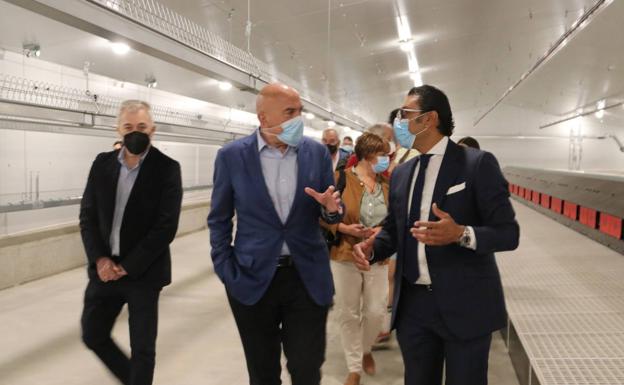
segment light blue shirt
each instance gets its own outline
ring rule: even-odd
[[[118,160],[121,165],[117,186],[115,206],[111,232],[109,241],[112,255],[119,256],[120,254],[120,235],[121,227],[126,206],[142,164],[149,150],[149,148],[141,155],[139,163],[134,168],[130,168],[126,165],[124,157],[125,153],[125,148],[123,148],[119,151]]]
[[[298,165],[297,160],[297,147],[289,146],[283,154],[279,149],[271,147],[264,141],[258,129],[257,134],[258,148],[263,176],[270,196],[276,211],[283,224],[285,224],[291,210],[295,196],[297,184]],[[290,255],[290,251],[285,241],[281,250],[281,255]]]

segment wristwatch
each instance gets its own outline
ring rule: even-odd
[[[464,230],[458,241],[458,244],[462,247],[469,247],[471,243],[472,239],[471,237],[471,233],[469,230],[468,226],[464,226]]]

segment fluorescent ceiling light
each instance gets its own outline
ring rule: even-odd
[[[604,110],[604,109],[606,105],[606,100],[605,99],[598,101],[596,104],[596,106],[598,110],[595,114],[595,115],[598,119],[602,119],[603,118],[605,113]]]
[[[331,128],[335,127],[336,126],[336,122],[332,121],[334,120],[330,120],[327,122],[327,126]]]
[[[411,72],[410,75],[410,79],[414,81],[416,87],[417,86],[421,86],[423,83],[422,78],[420,72]]]
[[[413,47],[411,38],[410,40],[401,41],[399,42],[400,46],[400,49],[404,52],[409,52]]]
[[[233,87],[231,83],[224,81],[220,82],[219,83],[219,88],[224,91],[228,91],[232,89],[232,87]]]
[[[408,19],[405,15],[401,15],[396,18],[397,30],[398,30],[399,40],[404,41],[411,40],[412,38],[412,34]]]
[[[314,119],[315,117],[316,116],[312,113],[310,112],[306,112],[308,113],[305,113],[305,117],[310,120]]]
[[[123,55],[127,54],[130,50],[130,48],[127,44],[120,42],[111,42],[111,48],[114,53],[118,55]]]
[[[410,73],[415,72],[419,72],[419,66],[417,58],[415,53],[412,49],[408,54],[408,65]]]
[[[596,105],[597,109],[602,110],[605,108],[606,104],[606,100],[604,99],[599,101],[598,101]]]
[[[116,11],[119,11],[119,6],[116,1],[106,1],[106,5],[107,7],[112,9]]]

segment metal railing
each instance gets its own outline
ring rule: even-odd
[[[0,214],[14,212],[42,209],[55,207],[68,206],[79,204],[82,198],[83,189],[69,189],[65,190],[40,192],[36,190],[36,196],[34,196],[32,191],[14,194],[0,194]],[[190,185],[183,188],[185,193],[196,192],[205,190],[208,191],[212,189],[212,184],[206,185]]]
[[[104,96],[91,93],[87,91],[30,79],[0,74],[0,101],[12,102],[30,105],[46,107],[76,112],[112,117],[116,116],[123,99],[110,96]],[[255,129],[254,125],[206,116],[190,111],[175,109],[168,106],[152,104],[152,114],[156,122],[203,129],[205,125],[222,126],[224,130],[229,127],[251,131]]]
[[[272,73],[269,66],[248,52],[230,43],[204,27],[174,11],[154,0],[87,0],[121,15],[198,51],[221,61],[248,74],[253,77],[267,82],[278,80],[299,90],[306,99],[334,114],[342,116],[355,123],[361,121],[360,117],[354,115],[351,111],[319,94],[309,90],[297,81],[281,73]]]

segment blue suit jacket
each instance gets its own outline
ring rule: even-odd
[[[215,271],[224,283],[229,294],[245,305],[255,304],[265,293],[275,273],[283,242],[287,243],[297,270],[311,298],[319,305],[330,305],[334,291],[327,247],[320,231],[321,206],[304,192],[304,187],[310,187],[321,193],[334,183],[331,158],[325,146],[305,137],[299,145],[297,154],[298,172],[295,198],[288,218],[285,224],[281,222],[267,189],[261,167],[257,137],[255,133],[228,144],[218,151],[215,163],[211,210],[208,217],[208,226],[210,231],[211,253]],[[232,246],[233,217],[236,212],[236,239]],[[342,216],[337,216],[333,222],[339,222]]]
[[[468,339],[485,335],[506,325],[507,321],[503,292],[494,252],[514,249],[518,246],[519,228],[509,198],[508,185],[494,156],[490,153],[460,146],[449,140],[435,186],[432,202],[436,202],[441,209],[449,213],[458,224],[474,226],[477,244],[476,251],[453,244],[442,246],[426,246],[427,261],[433,284],[433,294],[446,324],[454,335],[462,339]],[[409,191],[416,163],[415,158],[395,168],[391,178],[389,213],[383,229],[375,240],[373,261],[384,259],[397,252],[397,265],[395,277],[394,306],[395,310],[400,299],[403,261],[406,256],[415,257],[414,250],[405,250],[404,237],[409,228],[407,224]],[[465,189],[450,195],[446,194],[450,187],[465,182]],[[438,220],[431,212],[429,220]]]

